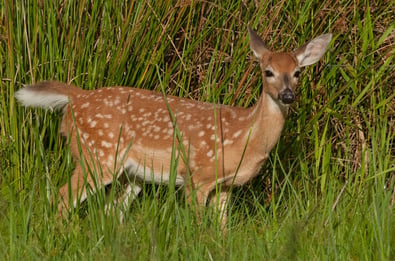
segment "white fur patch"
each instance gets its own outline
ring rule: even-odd
[[[268,102],[269,108],[272,112],[276,112],[280,111],[280,107],[279,106],[273,99],[269,94],[268,96],[268,100],[267,98]]]
[[[54,110],[63,108],[69,101],[68,96],[63,94],[56,94],[48,92],[43,92],[37,91],[32,88],[23,88],[15,93],[15,97],[23,106],[32,107],[36,107]]]
[[[137,163],[133,160],[129,158],[130,159],[127,159],[124,165],[124,168],[127,172],[129,176],[134,176],[148,183],[163,184],[168,184],[170,180],[170,176],[169,173],[152,173],[153,171],[148,166],[144,167]],[[184,178],[180,176],[176,176],[175,184],[176,186],[180,186],[184,184]]]

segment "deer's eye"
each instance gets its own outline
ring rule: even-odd
[[[298,78],[299,78],[300,74],[300,71],[295,71],[294,75],[293,76],[293,77]]]
[[[274,76],[273,72],[269,70],[265,70],[264,73],[265,73],[265,77],[270,78],[268,77],[273,77]]]

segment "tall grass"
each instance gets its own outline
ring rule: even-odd
[[[5,259],[161,259],[248,260],[299,259],[304,260],[341,259],[395,260],[395,232],[394,81],[395,7],[393,1],[262,1],[220,1],[213,3],[205,1],[5,1],[0,4],[0,221],[0,251]],[[15,103],[14,92],[26,84],[42,80],[55,79],[89,89],[113,85],[123,85],[160,91],[164,88],[166,93],[198,100],[247,107],[257,100],[261,91],[260,71],[251,54],[246,29],[249,22],[273,49],[292,50],[320,33],[331,32],[335,35],[330,49],[320,63],[304,70],[298,92],[298,101],[291,109],[281,140],[262,169],[262,174],[245,187],[235,189],[229,215],[228,232],[224,234],[208,213],[196,224],[193,212],[185,204],[182,190],[172,191],[163,186],[146,185],[140,197],[134,201],[122,224],[112,215],[105,215],[98,196],[66,219],[60,219],[50,200],[58,197],[58,187],[67,181],[74,167],[67,142],[58,135],[60,114],[21,108]]]

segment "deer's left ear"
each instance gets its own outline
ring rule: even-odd
[[[299,63],[299,66],[302,67],[310,65],[316,63],[323,55],[326,51],[331,40],[332,36],[332,34],[328,33],[330,34],[324,34],[315,38],[299,48],[294,51],[294,56],[295,55]]]

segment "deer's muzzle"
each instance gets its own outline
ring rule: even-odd
[[[279,100],[280,100],[285,104],[290,104],[295,101],[295,93],[290,89],[288,88],[279,93]]]

